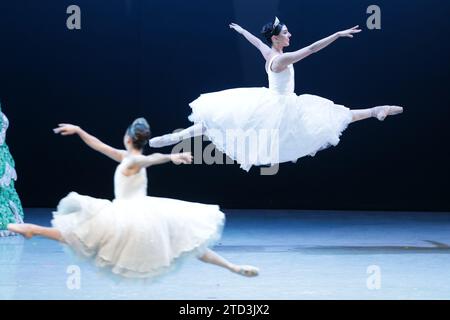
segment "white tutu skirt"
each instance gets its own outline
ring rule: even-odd
[[[195,123],[201,123],[205,129],[205,134],[215,145],[218,149],[240,164],[243,169],[248,171],[253,165],[273,165],[279,163],[296,160],[307,155],[314,156],[316,152],[328,147],[338,145],[341,134],[352,120],[352,114],[350,109],[318,96],[306,94],[298,96],[294,93],[288,94],[280,94],[274,91],[264,88],[239,88],[204,94],[190,104],[192,111],[189,120]]]
[[[198,256],[208,247],[220,238],[225,219],[224,214],[220,211],[218,206],[187,202],[172,199],[142,196],[127,200],[117,199],[113,201],[98,199],[72,192],[59,203],[57,210],[53,215],[52,225],[60,231],[65,242],[78,256],[92,259],[96,266],[108,269],[115,274],[130,278],[147,278],[157,276],[171,269],[180,257],[191,253]]]

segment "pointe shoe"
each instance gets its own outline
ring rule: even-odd
[[[376,117],[377,119],[381,121],[385,120],[386,117],[390,115],[394,115],[399,114],[403,112],[403,108],[398,106],[381,106],[373,108],[372,112],[372,116]]]
[[[247,265],[242,265],[244,266],[239,266],[239,268],[236,273],[247,277],[254,277],[258,275],[259,273],[259,269],[255,267]]]
[[[12,232],[20,234],[23,236],[28,239],[32,238],[34,234],[32,229],[31,225],[27,224],[8,224],[7,227],[8,230]]]

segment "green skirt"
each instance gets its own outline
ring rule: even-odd
[[[7,230],[7,223],[22,223],[24,216],[23,210],[20,199],[15,189],[15,184],[14,180],[16,179],[15,164],[13,159],[6,144],[0,146],[0,236],[14,235]]]

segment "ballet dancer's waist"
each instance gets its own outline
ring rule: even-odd
[[[296,94],[292,91],[285,91],[277,89],[271,88],[268,89],[268,90],[273,93],[279,95],[286,95],[286,96],[294,94],[294,95]]]

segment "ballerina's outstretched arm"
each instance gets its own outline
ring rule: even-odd
[[[171,161],[175,164],[188,164],[192,163],[193,158],[191,152],[183,152],[185,153],[167,154],[156,153],[148,155],[138,155],[131,157],[129,161],[127,166],[129,169],[138,168],[144,168],[149,167],[155,165],[166,163]]]
[[[240,26],[234,23],[230,23],[229,27],[245,37],[248,41],[258,49],[266,60],[268,59],[271,53],[271,48],[265,44],[258,38]]]
[[[113,158],[119,159],[119,155],[122,155],[122,151],[108,146],[96,138],[88,134],[78,127],[70,124],[61,124],[59,128],[54,129],[55,133],[60,133],[63,135],[70,135],[77,134],[92,148]],[[161,154],[154,154],[146,156],[141,155],[130,157],[130,161],[128,167],[132,165],[136,167],[128,170],[136,170],[137,167],[146,167],[171,161],[177,164],[192,162],[192,156],[190,152],[185,153],[171,154],[167,155]],[[8,224],[7,227],[9,231],[21,234],[27,238],[30,238],[36,235],[43,236],[53,240],[64,242],[61,232],[58,229],[45,227],[33,224]],[[243,269],[236,272],[249,276],[243,272],[248,272],[248,270]],[[130,175],[136,173],[131,172]]]
[[[91,135],[78,126],[70,124],[59,124],[58,128],[53,129],[54,133],[63,135],[64,136],[77,134],[88,146],[97,151],[105,155],[118,162],[122,161],[127,151],[117,149],[110,146],[104,143],[97,138]]]
[[[280,71],[284,69],[289,65],[297,62],[309,56],[310,55],[319,51],[326,47],[341,37],[346,37],[353,38],[353,34],[361,32],[361,28],[360,30],[358,25],[354,27],[343,31],[337,32],[306,47],[296,51],[281,54],[278,58],[275,59],[272,65],[272,70],[276,72]]]

